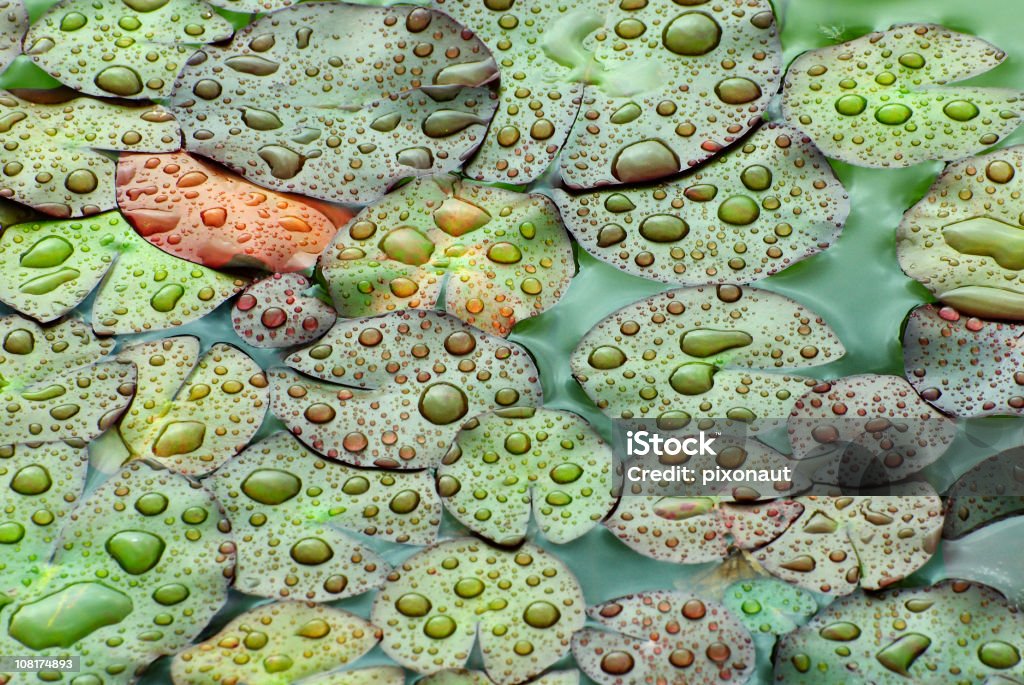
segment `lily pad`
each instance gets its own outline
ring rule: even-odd
[[[62,218],[96,214],[115,207],[115,161],[98,150],[168,152],[180,148],[181,135],[177,122],[162,107],[155,105],[130,107],[88,98],[77,98],[66,102],[45,104],[27,101],[0,90],[0,134],[4,135],[5,145],[0,148],[0,197],[12,199],[47,214]]]
[[[742,143],[702,168],[672,181],[651,186],[604,190],[582,194],[553,190],[553,197],[575,238],[594,256],[626,272],[659,281],[681,285],[732,282],[747,283],[760,280],[830,246],[838,237],[849,211],[848,196],[826,160],[804,134],[784,125],[766,124]]]
[[[904,486],[891,488],[884,494],[874,496],[802,497],[795,500],[803,506],[803,512],[784,534],[754,553],[754,559],[773,575],[809,590],[834,595],[847,595],[862,587],[868,590],[879,590],[898,582],[923,566],[936,551],[943,526],[943,504],[927,483],[911,483]]]
[[[603,628],[584,628],[573,637],[573,653],[584,673],[601,685],[617,685],[621,683],[685,683],[693,685],[743,684],[752,676],[755,664],[755,649],[751,636],[739,620],[717,602],[705,600],[681,592],[653,591],[619,598],[587,609],[588,616]]]
[[[516,322],[541,313],[559,300],[575,271],[571,244],[554,204],[543,195],[514,193],[445,175],[415,180],[366,209],[341,231],[319,264],[339,314],[347,317],[363,316],[406,308],[433,308],[443,296],[447,311],[485,331],[506,336]]]
[[[0,652],[45,657],[81,656],[81,671],[75,677],[105,683],[133,683],[141,670],[158,657],[174,653],[188,645],[226,601],[234,559],[234,549],[218,505],[211,494],[181,476],[134,462],[84,500],[70,515],[51,551],[29,564],[29,582],[19,586],[4,609],[0,638]],[[44,479],[33,473],[32,481],[38,484]]]
[[[453,669],[442,671],[416,680],[416,685],[493,685],[493,681],[484,672],[465,669]],[[579,672],[574,670],[553,671],[529,681],[529,685],[579,685]]]
[[[54,78],[77,90],[91,95],[127,98],[162,98],[169,96],[175,76],[198,45],[225,40],[233,34],[232,24],[213,11],[213,6],[199,0],[130,0],[64,0],[49,8],[31,27],[24,38],[25,54]]]
[[[7,277],[0,281],[0,300],[23,313],[45,322],[59,318],[78,306],[94,289],[99,288],[92,309],[93,328],[100,334],[119,334],[161,330],[178,326],[206,315],[241,289],[247,281],[181,260],[150,245],[138,236],[117,211],[82,219],[26,223],[8,227],[0,236],[0,269]]]
[[[323,460],[305,448],[288,433],[280,432],[246,449],[205,481],[225,506],[239,544],[235,587],[247,593],[273,597],[326,601],[356,595],[383,584],[390,567],[379,555],[342,530],[401,543],[424,545],[435,542],[441,518],[441,505],[430,474],[424,471],[411,473],[362,470]]]
[[[186,149],[221,162],[259,185],[330,200],[371,203],[401,178],[455,170],[478,145],[496,105],[489,83],[497,77],[496,65],[482,42],[448,16],[430,9],[409,7],[366,7],[337,3],[309,3],[278,11],[240,30],[226,48],[205,48],[191,58],[179,78],[169,105],[184,128]]]
[[[335,323],[337,315],[333,308],[314,295],[306,292],[312,285],[304,275],[292,273],[286,274],[276,273],[247,287],[235,303],[232,312],[232,324],[239,337],[252,346],[262,348],[280,348],[309,343],[325,334]]]
[[[896,236],[897,257],[904,272],[921,283],[944,303],[969,316],[1000,319],[1024,320],[1024,262],[1018,247],[1024,224],[1019,198],[1024,188],[1024,146],[1016,146],[949,164],[922,199],[905,213]]]
[[[809,624],[782,638],[775,660],[776,683],[827,685],[855,682],[882,685],[900,685],[910,682],[952,682],[976,685],[1024,681],[1024,667],[1019,656],[1024,649],[1024,627],[1018,608],[1010,605],[999,593],[983,585],[953,579],[929,587],[892,589],[878,594],[860,592],[840,599],[823,609]]]
[[[405,671],[399,667],[383,666],[378,666],[338,672],[337,671],[307,678],[303,680],[303,685],[405,685],[406,681]]]
[[[874,167],[904,167],[928,160],[950,160],[967,156],[994,145],[1018,127],[1024,107],[1024,91],[949,85],[995,68],[1007,54],[984,40],[932,24],[902,24],[883,32],[874,32],[851,41],[807,52],[794,61],[786,74],[781,110],[786,121],[804,130],[827,156],[855,165]]]
[[[805,624],[818,610],[818,604],[811,594],[799,588],[771,578],[758,578],[747,581],[738,582],[726,589],[723,599],[724,607],[734,614],[753,635],[767,634],[779,636],[790,632]]]
[[[285,685],[352,663],[375,646],[381,638],[380,630],[362,618],[343,610],[311,603],[279,602],[260,606],[238,616],[209,639],[178,654],[171,665],[171,676],[175,685],[222,685],[226,683],[245,683],[249,685]],[[316,679],[307,682],[325,683],[330,681]]]
[[[1014,448],[999,453],[977,464],[964,474],[946,491],[947,507],[943,537],[954,539],[960,538],[988,524],[1013,516],[1024,514],[1024,449]]]
[[[115,423],[131,401],[135,391],[136,369],[130,364],[120,363],[108,357],[114,346],[114,340],[96,338],[85,324],[73,318],[47,328],[16,315],[0,317],[0,408],[0,434],[5,442],[51,441],[68,439],[91,440]]]
[[[553,543],[565,543],[580,537],[596,525],[614,505],[611,448],[587,422],[571,412],[522,407],[495,411],[472,418],[462,426],[437,472],[437,487],[449,512],[472,531],[498,544],[513,545],[525,540],[532,510],[544,536]]]
[[[441,312],[408,310],[379,317],[339,321],[319,342],[288,357],[288,365],[325,383],[283,369],[271,372],[272,410],[300,440],[323,455],[359,466],[411,469],[437,466],[459,429],[461,420],[494,408],[541,405],[542,392],[535,365],[525,349],[472,328]]]
[[[118,204],[126,217],[147,241],[174,256],[212,268],[253,267],[276,272],[302,271],[312,267],[337,230],[351,215],[347,210],[332,208],[316,201],[266,190],[222,169],[182,152],[158,156],[141,154],[121,155],[118,166],[117,185]]]
[[[516,551],[497,550],[471,538],[444,541],[409,558],[389,576],[388,582],[377,594],[370,619],[384,630],[383,650],[404,667],[428,674],[465,665],[478,635],[486,672],[497,685],[520,683],[536,675],[563,656],[568,649],[572,634],[584,624],[584,599],[578,583],[567,567],[553,555],[528,542]]]
[[[737,420],[771,422],[787,415],[797,398],[816,382],[796,373],[835,360],[846,354],[842,344],[822,318],[783,295],[731,285],[682,289],[661,293],[622,308],[598,323],[581,341],[570,359],[573,373],[591,399],[612,418],[727,418]]]
[[[118,359],[133,362],[138,369],[138,389],[133,402],[119,425],[120,436],[134,457],[151,459],[185,474],[196,475],[208,473],[242,450],[261,426],[269,403],[268,381],[259,365],[239,349],[224,343],[216,343],[200,357],[198,340],[187,335],[155,340],[130,346],[119,352]]]
[[[906,376],[917,392],[933,406],[952,416],[965,417],[1024,414],[1024,361],[1018,350],[1019,339],[1024,333],[1024,325],[999,322],[991,322],[962,315],[953,308],[924,305],[910,312],[903,334],[903,353]]]
[[[0,73],[21,53],[21,46],[22,38],[29,26],[29,20],[27,10],[22,0],[0,0]]]
[[[822,383],[803,395],[796,403],[788,422],[788,431],[794,459],[821,461],[822,465],[814,468],[812,479],[816,482],[855,487],[872,487],[896,482],[919,471],[943,455],[956,437],[957,424],[923,401],[903,377],[868,374],[861,374]]]

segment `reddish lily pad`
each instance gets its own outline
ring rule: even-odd
[[[569,228],[581,245],[596,257],[628,273],[678,285],[732,282],[747,283],[760,280],[828,247],[837,238],[849,212],[849,198],[823,156],[803,134],[787,126],[768,124],[708,165],[670,182],[644,187],[618,188],[576,195],[557,190],[552,194]]]
[[[337,315],[333,308],[314,295],[306,292],[311,285],[308,279],[300,274],[284,274],[276,273],[249,286],[235,303],[232,312],[232,322],[235,332],[251,346],[263,348],[280,348],[309,343],[325,334],[335,323]]]
[[[487,674],[497,685],[510,685],[528,680],[562,657],[568,649],[572,633],[584,625],[584,598],[576,579],[563,563],[545,550],[527,542],[516,551],[498,550],[469,537],[442,542],[409,558],[389,576],[388,583],[378,592],[372,610],[372,621],[384,630],[383,650],[401,665],[426,674],[463,666],[478,638]]]
[[[541,313],[559,300],[575,271],[571,244],[554,204],[543,195],[515,193],[446,175],[415,180],[362,211],[335,239],[320,264],[338,312],[345,317],[365,316],[407,307],[432,309],[443,295],[448,312],[483,330],[505,337],[516,322]]]
[[[719,603],[698,598],[681,592],[653,591],[619,598],[587,609],[589,617],[600,624],[602,628],[584,628],[573,637],[573,653],[582,670],[600,685],[618,685],[622,683],[686,683],[692,685],[743,684],[752,676],[755,663],[755,648],[750,635],[742,623]]]
[[[455,170],[478,145],[496,105],[488,83],[496,79],[496,65],[482,42],[448,16],[430,9],[407,7],[366,7],[337,3],[308,3],[275,12],[240,30],[226,48],[204,48],[191,58],[178,79],[170,104],[185,132],[185,148],[223,163],[256,184],[324,199],[364,203],[372,202],[402,178]]]
[[[334,235],[339,225],[352,217],[347,211],[327,207],[322,203],[295,196],[266,190],[209,163],[182,152],[158,156],[141,154],[121,155],[117,175],[117,195],[120,208],[142,237],[169,254],[212,268],[253,267],[276,272],[302,271],[311,267]]]
[[[542,393],[536,368],[525,348],[482,333],[443,313],[430,311],[405,311],[379,317],[339,321],[320,341],[288,357],[288,365],[325,383],[282,369],[271,373],[273,412],[307,445],[328,457],[361,466],[410,469],[430,467],[438,464],[458,431],[461,420],[492,409],[540,404]]]
[[[905,683],[944,682],[977,685],[995,685],[1024,681],[1021,653],[1024,649],[1024,627],[1018,607],[1012,606],[999,593],[983,585],[953,579],[929,587],[892,589],[878,594],[860,592],[840,599],[823,609],[810,623],[782,638],[775,659],[774,681],[788,685],[836,685],[854,682],[881,685],[901,685]]]
[[[874,167],[903,167],[934,159],[958,159],[994,145],[1018,127],[1024,107],[1024,93],[1018,90],[948,85],[988,71],[1003,61],[1007,54],[984,40],[932,24],[902,24],[883,32],[874,32],[851,41],[810,51],[797,58],[787,72],[783,91],[782,112],[785,120],[807,132],[827,156],[856,165]]]
[[[999,453],[979,463],[958,479],[947,491],[947,509],[943,534],[945,538],[957,539],[993,522],[1024,513],[1024,449],[1013,448]]]
[[[724,594],[723,603],[747,628],[753,634],[767,634],[778,636],[792,631],[804,624],[818,611],[818,604],[810,593],[802,589],[772,578],[759,578],[746,581],[741,581],[727,588]]]
[[[21,53],[21,45],[22,37],[27,30],[29,25],[28,13],[23,0],[0,0],[0,73]]]

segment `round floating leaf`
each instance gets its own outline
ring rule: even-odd
[[[848,196],[826,161],[804,135],[785,126],[770,124],[763,126],[743,143],[699,170],[671,182],[647,187],[614,189],[575,195],[556,189],[552,195],[574,236],[592,255],[628,273],[675,284],[692,284],[757,281],[824,249],[836,240],[849,212]]]
[[[64,527],[50,563],[38,559],[41,573],[4,607],[0,638],[0,652],[45,657],[81,656],[81,672],[75,676],[82,681],[128,684],[154,659],[183,649],[204,627],[225,602],[234,559],[234,549],[216,501],[211,494],[181,476],[134,462],[81,503]]]
[[[242,450],[261,426],[269,401],[268,381],[259,365],[239,349],[224,343],[216,343],[200,358],[199,343],[195,338],[183,336],[155,340],[130,346],[120,352],[117,359],[133,362],[138,369],[138,390],[134,401],[119,425],[121,437],[134,457],[152,459],[189,476],[208,473]]]
[[[841,343],[821,317],[782,295],[733,285],[681,289],[662,293],[626,306],[599,322],[581,341],[573,353],[571,363],[574,375],[597,406],[613,417],[683,419],[689,417],[727,418],[744,421],[779,419],[787,415],[794,403],[815,381],[789,372],[827,363],[846,354]]]
[[[1014,448],[999,453],[981,462],[962,475],[947,491],[947,508],[943,536],[954,539],[962,537],[984,526],[999,520],[1024,513],[1024,477],[1024,449]]]
[[[738,582],[726,589],[723,599],[724,606],[735,615],[752,634],[767,634],[778,636],[792,631],[804,624],[818,611],[818,605],[813,596],[804,590],[770,578],[759,578]]]
[[[945,303],[965,314],[989,318],[1024,320],[1024,231],[1024,216],[1020,211],[1019,197],[1024,188],[1024,146],[1017,146],[949,164],[922,199],[905,213],[896,236],[897,257],[904,272],[920,282]]]
[[[115,207],[115,161],[96,150],[168,152],[178,149],[182,137],[177,122],[159,106],[128,107],[89,98],[79,98],[61,103],[49,104],[30,102],[0,90],[0,131],[6,144],[0,147],[0,197],[9,198],[51,215],[63,218],[95,214]]]
[[[114,345],[113,339],[97,339],[82,322],[71,318],[47,329],[17,315],[0,317],[0,431],[4,441],[20,442],[74,439],[90,441],[114,424],[128,405],[135,391],[136,369],[130,364],[119,363],[107,357]]]
[[[875,595],[861,592],[839,599],[821,611],[810,623],[782,638],[775,659],[775,682],[797,685],[834,685],[853,682],[880,685],[902,685],[906,683],[962,683],[972,685],[994,685],[1024,680],[1024,668],[1020,655],[1024,647],[1024,623],[1017,607],[1010,606],[1000,594],[986,586],[953,579],[929,587],[893,589]]]
[[[456,169],[478,144],[496,105],[487,83],[496,77],[496,67],[486,47],[473,34],[447,16],[429,9],[408,7],[376,8],[334,3],[312,3],[289,8],[262,18],[240,31],[226,48],[207,48],[194,55],[180,76],[170,103],[184,130],[187,149],[222,162],[258,185],[329,199],[365,203],[378,199],[398,179]]]
[[[316,676],[312,676],[303,680],[303,685],[406,685],[406,676],[404,670],[398,667],[384,666],[378,666],[346,671],[328,673]]]
[[[447,509],[461,523],[477,534],[503,545],[515,544],[525,539],[532,509],[545,538],[556,543],[566,543],[583,535],[605,516],[614,504],[612,466],[612,450],[586,421],[571,412],[524,407],[495,411],[472,418],[462,426],[437,472],[437,485]]]
[[[1024,105],[1024,93],[1018,90],[953,86],[947,85],[990,70],[1006,59],[1004,52],[983,40],[931,24],[903,24],[840,44],[808,52],[795,59],[785,77],[782,105],[783,118],[807,132],[827,156],[856,165],[874,167],[905,167],[930,159],[958,159],[993,145],[1017,128]]]
[[[0,73],[21,53],[22,37],[28,29],[29,21],[27,10],[22,0],[0,0]]]
[[[117,211],[98,216],[74,220],[26,223],[8,227],[0,236],[0,270],[8,277],[0,281],[0,300],[21,312],[44,322],[59,318],[76,307],[99,285],[99,290],[92,307],[93,328],[100,334],[119,334],[161,330],[178,326],[204,316],[241,289],[247,281],[184,261],[153,247],[140,238]]]
[[[621,683],[685,683],[694,685],[743,684],[752,676],[755,663],[755,649],[750,635],[739,620],[717,602],[707,601],[680,592],[654,591],[619,598],[590,608],[586,613],[604,629],[584,628],[573,637],[573,654],[583,671],[600,685],[617,685]]]
[[[460,420],[495,408],[540,405],[542,394],[537,371],[529,354],[521,347],[473,329],[454,318],[436,311],[403,311],[379,317],[339,321],[319,342],[288,357],[287,363],[299,371],[344,387],[318,382],[284,369],[271,372],[272,411],[306,444],[326,456],[357,465],[412,469],[436,466],[459,430]]]
[[[402,666],[427,674],[464,665],[478,636],[487,674],[498,685],[520,683],[539,673],[567,652],[572,634],[584,624],[584,598],[575,578],[561,560],[529,542],[516,551],[496,550],[474,539],[466,538],[443,542],[414,555],[391,574],[387,583],[377,594],[372,611],[372,621],[384,629],[383,650]]]
[[[846,595],[861,587],[871,590],[881,589],[901,580],[923,566],[936,551],[943,523],[943,507],[940,499],[927,483],[912,483],[876,496],[802,497],[795,500],[804,507],[802,513],[784,534],[754,553],[754,558],[775,576],[809,590],[836,595]]]
[[[1024,414],[1024,370],[1018,347],[1018,340],[1024,333],[1024,327],[1015,324],[983,321],[977,318],[963,316],[953,308],[924,305],[910,312],[903,334],[904,365],[907,378],[924,399],[947,414],[961,417]]]
[[[340,315],[363,316],[406,308],[433,308],[443,294],[447,311],[483,330],[506,336],[517,321],[539,314],[559,300],[575,270],[571,244],[554,204],[542,195],[517,193],[445,176],[417,179],[362,211],[337,237],[319,264]]]
[[[853,487],[873,487],[898,481],[920,470],[940,458],[956,437],[956,423],[924,402],[904,378],[865,373],[819,384],[797,400],[787,425],[794,458],[800,460],[821,460],[824,464],[813,468],[813,481]]]
[[[249,286],[235,303],[232,312],[232,324],[239,337],[254,347],[267,348],[289,347],[308,343],[320,337],[335,324],[337,315],[333,308],[314,295],[307,293],[311,284],[305,276],[293,273],[287,274],[276,273]]]
[[[347,210],[329,207],[313,200],[266,190],[222,169],[182,152],[158,156],[141,154],[121,155],[118,166],[117,183],[117,202],[127,218],[147,241],[172,255],[212,268],[253,267],[279,272],[301,271],[313,266],[318,256],[326,247],[339,226],[352,217]]]
[[[231,24],[213,11],[212,6],[199,0],[65,0],[51,7],[31,27],[24,38],[25,54],[53,77],[77,90],[91,95],[130,98],[160,98],[169,96],[174,77],[198,45],[228,39],[233,33]]]
[[[310,603],[280,602],[260,606],[237,617],[209,639],[178,654],[172,663],[171,675],[175,685],[223,685],[227,683],[245,683],[249,685],[288,685],[304,678],[350,664],[374,647],[381,638],[380,630],[360,617],[342,610]],[[312,679],[306,682],[325,684],[335,681]]]
[[[493,685],[493,681],[484,672],[465,669],[451,669],[432,674],[416,681],[416,685]],[[530,685],[579,685],[579,672],[574,670],[553,671],[529,681]]]
[[[235,587],[247,593],[322,601],[359,594],[382,584],[391,567],[371,550],[338,529],[397,542],[424,545],[435,542],[441,518],[441,506],[431,475],[424,471],[410,473],[362,470],[323,460],[307,450],[289,434],[281,432],[249,447],[206,481],[225,506],[239,545]]]

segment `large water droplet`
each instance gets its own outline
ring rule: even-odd
[[[276,469],[258,469],[250,474],[242,484],[242,491],[249,497],[254,500],[271,506],[280,504],[293,498],[299,493],[302,483],[300,479],[291,473]]]
[[[160,560],[165,548],[164,540],[153,534],[145,531],[129,530],[119,532],[110,537],[105,544],[105,549],[128,574],[139,575],[145,573],[155,567]]]
[[[70,585],[65,588],[31,603],[21,606],[10,619],[9,634],[30,649],[41,650],[55,647],[68,648],[86,637],[99,628],[119,623],[133,611],[132,600],[124,594],[97,582],[83,582]]]

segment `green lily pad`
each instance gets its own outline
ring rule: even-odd
[[[991,523],[1024,513],[1024,456],[1024,449],[1014,448],[999,453],[977,464],[964,474],[946,491],[947,507],[943,537],[953,539],[960,538]]]
[[[182,138],[177,123],[161,106],[151,105],[129,107],[90,98],[80,98],[58,103],[29,102],[0,90],[0,134],[4,135],[5,145],[0,148],[0,196],[28,205],[41,212],[62,218],[96,214],[116,207],[115,188],[116,162],[98,150],[168,152],[178,149]]]
[[[213,495],[179,475],[133,462],[82,502],[71,514],[52,550],[22,567],[29,582],[19,587],[3,611],[0,627],[0,652],[45,657],[81,656],[79,679],[107,683],[133,683],[140,671],[159,656],[176,653],[196,637],[225,602],[234,561],[234,547]]]
[[[920,201],[905,213],[896,235],[897,256],[903,272],[921,283],[944,303],[969,316],[1000,319],[1024,320],[1024,261],[1020,258],[1023,217],[1020,212],[1019,196],[1024,189],[1024,146],[1016,146],[949,164]]]
[[[1007,54],[984,40],[932,24],[902,24],[837,45],[810,51],[797,58],[786,72],[781,111],[788,122],[806,131],[827,156],[864,167],[904,167],[928,160],[960,159],[993,145],[1017,128],[1024,105],[1024,91],[948,85],[995,68]]]
[[[493,685],[493,681],[484,672],[465,669],[451,669],[432,674],[416,681],[416,685]],[[553,671],[529,681],[529,685],[579,685],[579,672],[574,670]]]
[[[779,294],[731,285],[682,289],[661,293],[622,308],[598,323],[581,341],[570,358],[573,372],[585,391],[601,410],[614,418],[726,418],[743,421],[763,420],[762,424],[787,416],[796,399],[816,383],[796,373],[841,358],[846,350],[825,321],[806,308]]]
[[[783,125],[768,124],[707,166],[666,183],[645,187],[616,188],[581,194],[553,190],[553,196],[568,227],[583,247],[596,257],[628,273],[678,285],[732,282],[747,283],[760,280],[824,249],[835,242],[849,212],[848,196],[823,156],[803,134]]]
[[[175,76],[198,45],[220,41],[232,37],[233,26],[214,11],[212,6],[200,0],[136,0],[64,0],[49,8],[31,27],[24,38],[25,54],[54,78],[77,90],[91,95],[127,98],[163,98],[170,94]]]
[[[741,622],[717,602],[704,600],[682,592],[654,591],[623,597],[589,608],[586,613],[602,628],[584,628],[573,637],[572,649],[578,664],[587,675],[601,685],[617,685],[623,683],[685,683],[693,685],[743,684],[752,676],[755,664],[755,650],[751,636]]]
[[[820,460],[824,464],[814,468],[813,481],[852,487],[872,487],[900,481],[939,459],[951,445],[957,433],[957,424],[922,400],[911,385],[902,377],[871,374],[861,374],[821,383],[797,400],[787,425],[793,458],[799,460]]]
[[[114,346],[113,339],[97,339],[81,321],[69,319],[47,328],[16,315],[0,317],[0,432],[5,442],[51,441],[68,439],[91,440],[114,424],[131,401],[135,391],[136,369],[130,364],[120,363],[108,357]]]
[[[775,659],[775,682],[798,685],[830,685],[855,682],[882,685],[931,682],[963,683],[970,685],[990,685],[1024,681],[1024,667],[1020,655],[1024,648],[1024,627],[1018,607],[1011,606],[1001,594],[983,585],[953,579],[929,587],[893,589],[877,594],[860,592],[840,599],[823,609],[810,623],[782,638]]]
[[[442,508],[430,474],[424,471],[408,473],[358,469],[318,458],[288,433],[280,432],[251,446],[219,469],[206,482],[224,505],[239,543],[235,585],[238,590],[263,596],[325,601],[359,594],[382,584],[391,567],[373,551],[342,530],[407,544],[426,545],[436,541]]]
[[[752,580],[738,582],[726,589],[723,599],[724,606],[736,616],[752,634],[767,634],[778,636],[791,632],[807,622],[818,610],[818,604],[809,592],[772,578],[758,578]]]
[[[389,576],[388,583],[378,592],[372,610],[372,621],[384,630],[383,650],[401,665],[426,674],[464,666],[478,637],[487,675],[498,685],[518,684],[538,674],[565,654],[572,634],[584,625],[584,604],[581,588],[568,568],[553,555],[528,542],[516,551],[499,550],[469,537],[442,542],[409,558]]]
[[[362,211],[335,239],[319,263],[338,312],[343,316],[355,317],[387,312],[400,308],[433,308],[442,296],[448,312],[490,333],[506,336],[517,322],[543,312],[559,300],[575,271],[571,244],[554,204],[545,195],[514,193],[445,175],[415,180]]]
[[[406,676],[404,670],[398,667],[384,666],[379,666],[339,672],[333,672],[310,677],[303,680],[303,685],[406,685]]]
[[[889,488],[885,494],[875,496],[801,497],[795,501],[803,506],[803,512],[781,536],[753,553],[754,559],[773,575],[808,590],[835,595],[847,595],[862,587],[869,590],[883,589],[901,580],[920,568],[932,557],[938,546],[943,524],[943,504],[928,483],[912,483]]]
[[[451,18],[433,10],[409,7],[366,7],[337,3],[309,3],[275,12],[238,32],[226,48],[205,48],[192,57],[179,77],[169,104],[184,129],[186,149],[223,163],[251,181],[267,187],[330,200],[372,203],[401,178],[455,170],[478,145],[496,105],[489,84],[496,76],[496,66],[484,44]]]
[[[92,309],[93,328],[100,334],[119,334],[161,330],[178,326],[206,315],[245,286],[247,280],[217,272],[172,256],[152,246],[136,234],[120,213],[110,212],[97,216],[80,219],[26,223],[8,227],[0,236],[0,269],[8,277],[0,281],[0,300],[23,313],[44,322],[59,318],[78,306],[94,289],[99,288]]]
[[[28,29],[29,21],[27,10],[22,0],[0,0],[0,73],[21,53],[22,37]]]
[[[525,539],[532,509],[544,536],[553,543],[565,543],[580,537],[596,525],[614,505],[611,448],[585,420],[570,412],[522,407],[481,414],[464,423],[437,472],[437,487],[449,512],[472,531],[501,545],[514,545]]]
[[[461,420],[495,408],[540,405],[542,393],[536,368],[528,352],[515,344],[484,334],[441,312],[408,310],[377,317],[339,321],[319,342],[288,357],[286,364],[320,381],[283,369],[270,372],[272,389],[271,409],[305,445],[328,457],[360,466],[413,469],[437,466],[460,428]]]
[[[178,654],[171,665],[171,676],[175,685],[221,685],[232,682],[250,685],[289,685],[301,679],[350,664],[374,647],[381,638],[380,630],[360,617],[342,610],[311,603],[279,602],[260,606],[238,616],[209,639]],[[333,681],[317,679],[303,682],[327,683]]]
[[[337,314],[332,307],[314,295],[306,292],[312,286],[304,275],[293,273],[276,273],[250,285],[236,301],[232,311],[232,325],[239,337],[250,345],[261,348],[273,348],[290,347],[311,342],[325,334],[335,323]]]

